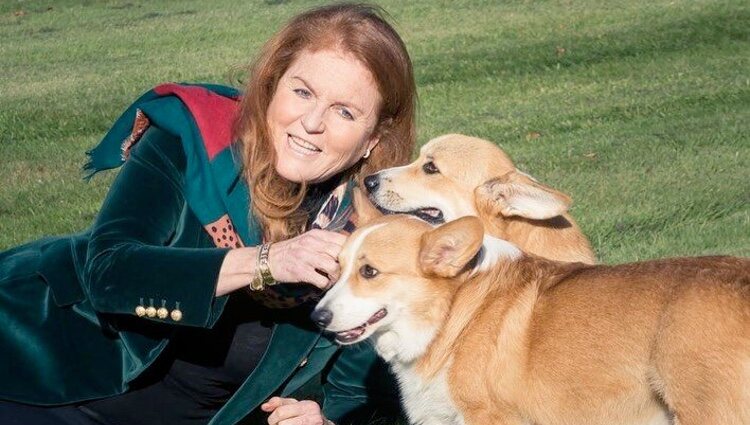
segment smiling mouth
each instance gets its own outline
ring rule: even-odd
[[[398,211],[387,209],[378,204],[371,194],[369,198],[373,205],[382,213],[386,215],[399,214],[405,214],[415,216],[433,225],[443,224],[445,220],[442,210],[434,207],[426,207],[412,210]]]
[[[287,141],[290,148],[294,151],[300,154],[305,155],[313,155],[322,152],[322,150],[313,144],[295,136],[287,134]]]
[[[345,331],[335,332],[335,337],[336,341],[342,344],[349,344],[355,342],[364,334],[368,327],[380,321],[388,314],[386,309],[382,308],[373,314],[366,322],[359,326]]]

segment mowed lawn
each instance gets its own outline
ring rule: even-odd
[[[526,172],[574,197],[573,212],[603,262],[612,263],[667,256],[713,254],[750,255],[750,3],[743,1],[599,1],[390,1],[379,2],[392,16],[412,55],[420,94],[419,143],[446,132],[462,132],[490,139],[502,146]],[[0,250],[38,237],[83,230],[93,221],[114,172],[98,176],[88,183],[80,179],[85,150],[94,145],[129,103],[155,84],[167,81],[232,83],[235,74],[287,17],[318,3],[298,1],[63,1],[1,0],[0,13]]]

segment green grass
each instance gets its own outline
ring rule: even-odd
[[[666,256],[718,253],[750,256],[750,4],[742,1],[440,1],[381,1],[394,19],[413,57],[420,95],[419,132],[420,143],[445,132],[462,132],[490,139],[502,145],[525,171],[573,196],[574,213],[602,261],[610,263]],[[112,175],[84,183],[79,170],[84,161],[83,152],[97,142],[121,111],[142,92],[163,81],[204,81],[228,83],[233,69],[247,62],[261,44],[286,18],[316,3],[296,1],[239,2],[233,1],[3,1],[0,5],[0,173],[0,249],[42,236],[82,230],[92,222]]]

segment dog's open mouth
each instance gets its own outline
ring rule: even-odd
[[[406,214],[415,216],[433,225],[443,224],[445,221],[442,210],[434,207],[427,207],[405,211],[400,211],[390,210],[379,205],[374,199],[370,199],[374,206],[381,212],[386,215],[397,214]]]
[[[387,316],[387,310],[384,307],[373,314],[366,322],[361,325],[351,329],[334,333],[337,342],[342,343],[350,343],[356,340],[364,334],[368,326],[375,324]]]
[[[406,212],[406,214],[414,215],[427,222],[433,224],[441,224],[445,222],[443,213],[440,209],[429,207]]]

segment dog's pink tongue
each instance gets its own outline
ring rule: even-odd
[[[365,332],[366,327],[367,326],[363,325],[346,331],[336,333],[336,338],[343,342],[349,342],[355,340]]]

